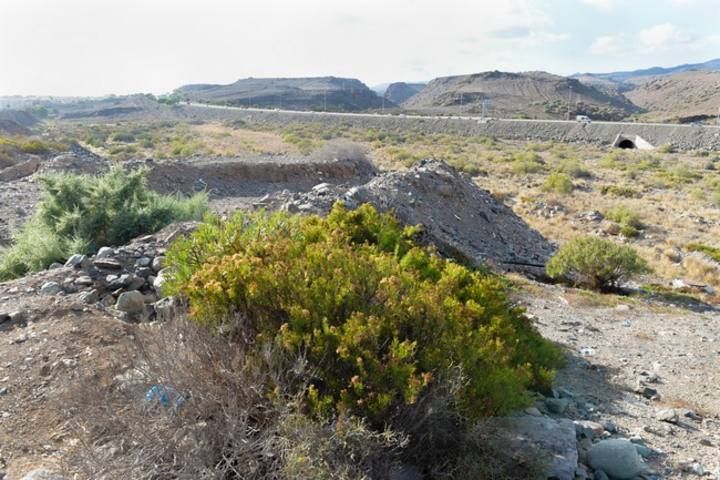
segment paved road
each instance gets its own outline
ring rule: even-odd
[[[460,120],[481,121],[483,117],[473,116],[451,116],[429,115],[405,114],[394,115],[392,114],[370,113],[334,112],[318,111],[305,111],[278,109],[266,109],[260,108],[214,105],[190,102],[183,105],[213,109],[221,109],[253,112],[252,111],[268,113],[282,113],[306,115],[325,115],[345,117],[377,118],[379,117],[396,118],[400,118],[454,120]],[[654,123],[638,122],[623,122],[593,121],[592,124],[609,125],[656,126],[685,128],[692,129],[696,128],[720,130],[720,125],[704,125],[700,126],[689,124]],[[493,118],[490,122],[515,122],[540,123],[577,124],[577,121],[542,119],[544,120],[532,119],[517,119]]]

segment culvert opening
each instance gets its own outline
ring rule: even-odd
[[[622,139],[617,145],[618,148],[625,149],[635,149],[636,147],[635,143],[632,141],[628,139]]]

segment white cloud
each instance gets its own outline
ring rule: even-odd
[[[706,46],[711,40],[712,36],[695,39],[687,33],[671,23],[663,23],[643,29],[633,36],[621,33],[596,37],[589,48],[590,53],[597,55],[612,55],[624,52],[645,55],[660,54],[670,52],[686,51],[692,48]]]
[[[612,10],[615,6],[615,0],[579,0],[584,4],[604,11],[608,11]]]
[[[691,42],[691,37],[672,24],[668,23],[664,23],[642,30],[638,34],[638,45],[640,53],[653,53],[665,50]]]
[[[597,55],[609,55],[618,53],[624,49],[622,48],[627,48],[627,43],[624,35],[619,34],[617,35],[610,35],[597,37],[590,46],[590,53]]]

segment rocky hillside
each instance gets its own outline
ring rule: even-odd
[[[427,84],[423,83],[415,83],[397,82],[389,85],[384,94],[386,100],[399,105],[406,101],[424,89]]]
[[[635,87],[623,94],[636,105],[647,111],[646,118],[658,121],[672,121],[687,122],[715,118],[720,108],[720,72],[690,71],[671,75],[659,76],[632,80]]]
[[[382,107],[382,99],[363,83],[356,79],[332,77],[313,77],[311,78],[253,78],[241,79],[229,85],[199,84],[182,86],[176,90],[177,94],[192,101],[227,104],[239,106],[301,110],[317,110],[356,111]]]
[[[588,77],[616,82],[626,82],[636,78],[645,78],[651,76],[671,75],[691,71],[716,71],[720,70],[720,58],[701,63],[689,64],[685,64],[669,67],[654,67],[629,71],[621,71],[606,73],[587,73],[574,75],[575,78],[584,77]]]
[[[408,109],[424,112],[449,113],[480,113],[482,109],[482,101],[487,101],[487,114],[497,117],[551,118],[565,118],[570,101],[570,115],[585,114],[597,119],[618,120],[640,110],[621,95],[613,95],[573,79],[541,72],[512,73],[493,71],[474,74],[437,78],[429,83],[425,89],[407,101],[404,105]]]

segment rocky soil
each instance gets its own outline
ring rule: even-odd
[[[561,480],[720,478],[720,397],[715,393],[720,339],[720,311],[711,305],[686,305],[632,296],[597,295],[545,284],[515,275],[514,301],[525,306],[540,332],[567,349],[567,364],[559,371],[552,394],[537,396],[535,405],[511,417],[486,421],[482,428],[506,433],[509,447],[521,452],[529,447],[538,448],[546,456],[552,477]],[[66,412],[78,385],[91,380],[114,388],[118,374],[127,373],[133,343],[148,328],[157,328],[179,308],[173,300],[161,299],[164,255],[169,242],[195,228],[193,223],[172,225],[155,234],[143,236],[124,246],[103,248],[94,256],[75,255],[64,265],[0,285],[0,479],[72,479],[72,471],[66,470],[68,457],[89,438]],[[289,166],[265,183],[250,175],[248,194],[243,197],[242,176],[227,178],[233,169],[227,161],[198,161],[185,171],[159,166],[156,188],[170,188],[174,183],[193,190],[198,179],[206,185],[217,209],[270,207],[302,212],[325,212],[334,199],[342,199],[352,206],[367,201],[394,212],[409,223],[425,223],[427,240],[449,254],[458,254],[474,261],[488,260],[501,269],[545,260],[553,247],[515,216],[512,211],[441,162],[424,162],[407,172],[379,173],[355,162],[316,166]],[[0,215],[21,207],[28,216],[37,197],[37,185],[29,177],[2,184]],[[103,160],[76,152],[41,167],[65,169],[104,168]],[[293,177],[281,177],[292,171],[299,172],[296,191],[282,190]],[[252,171],[246,162],[239,172],[263,172],[264,167]],[[335,175],[314,176],[316,167]]]

